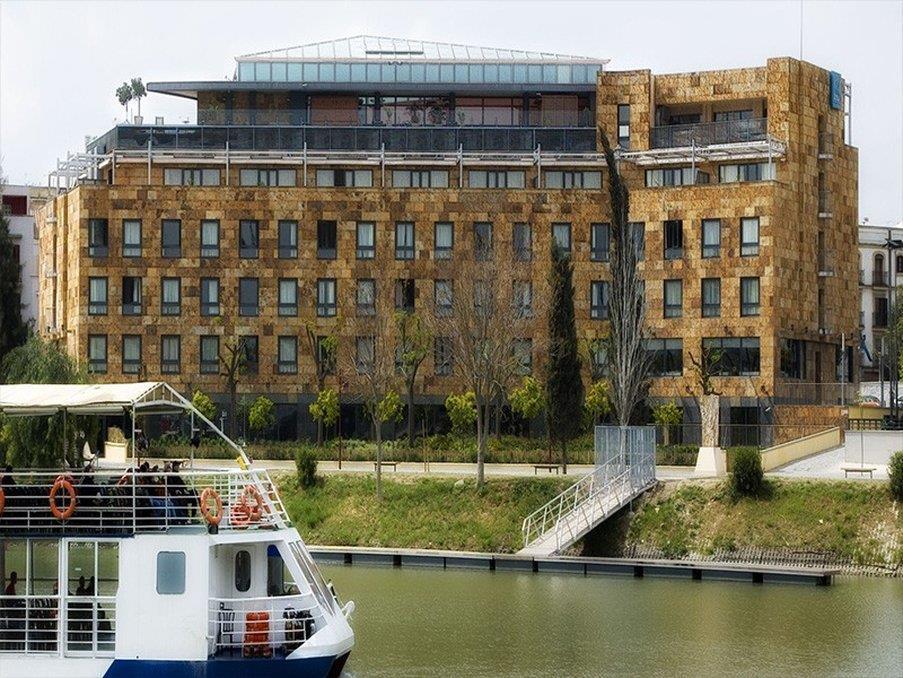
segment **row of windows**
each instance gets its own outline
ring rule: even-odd
[[[645,172],[645,187],[662,187],[679,186],[710,183],[710,173],[691,167],[650,169]],[[775,179],[775,167],[773,163],[749,163],[724,165],[719,166],[719,184],[771,180]]]
[[[260,222],[256,220],[239,220],[239,257],[257,259],[260,254]],[[182,257],[182,222],[177,219],[164,219],[161,223],[161,255],[167,258]],[[337,258],[338,226],[335,220],[318,220],[317,225],[317,257],[323,259]],[[664,221],[664,259],[681,259],[684,255],[684,229],[682,220]],[[109,227],[107,219],[89,219],[88,253],[95,258],[109,255]],[[298,222],[293,220],[278,220],[278,258],[298,258]],[[200,257],[215,258],[220,255],[221,228],[219,220],[202,220],[200,226]],[[395,258],[401,260],[416,259],[414,222],[395,222]],[[610,225],[606,223],[590,224],[590,261],[608,261],[611,241]],[[702,224],[702,258],[712,258],[721,256],[722,224],[720,219],[703,219]],[[141,220],[123,219],[122,257],[137,258],[142,257],[142,224]],[[361,259],[374,259],[376,251],[376,222],[362,221],[356,223],[356,258]],[[759,218],[745,217],[740,220],[740,256],[754,256],[759,254]],[[455,239],[453,222],[435,222],[434,227],[434,259],[451,259]],[[532,257],[533,234],[531,224],[515,223],[513,229],[514,260],[529,261]],[[493,248],[493,224],[489,222],[473,222],[474,247],[477,258],[490,256]],[[568,255],[572,248],[572,224],[564,222],[551,224],[553,241]],[[645,225],[640,221],[631,224],[638,256],[643,257]]]
[[[756,277],[740,277],[740,317],[756,316],[760,315],[760,279]],[[702,278],[701,283],[701,317],[721,317],[721,278]],[[679,279],[663,280],[663,318],[678,318],[683,316],[683,281]]]
[[[702,340],[702,361],[707,372],[712,375],[730,377],[759,375],[760,369],[760,340],[756,337],[709,337]],[[683,339],[650,339],[645,342],[646,349],[650,356],[652,376],[681,376],[683,372]]]

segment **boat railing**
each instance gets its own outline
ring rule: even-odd
[[[208,650],[210,656],[237,655],[252,657],[286,656],[309,639],[315,632],[325,624],[322,613],[313,595],[303,594],[269,597],[231,598],[209,598],[208,609]]]
[[[290,523],[275,485],[265,470],[190,470],[175,472],[116,471],[104,469],[88,472],[32,471],[16,472],[3,478],[0,518],[0,534],[42,534],[62,536],[77,534],[114,535],[204,526],[214,522],[219,530],[248,530],[287,527]],[[205,501],[207,518],[202,509],[202,497]]]
[[[0,600],[0,654],[38,654],[76,656],[113,656],[115,651],[116,613],[116,596],[108,596],[10,595],[1,595]]]

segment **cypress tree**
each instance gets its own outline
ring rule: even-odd
[[[9,231],[9,223],[7,218],[0,212],[0,360],[9,353],[12,349],[25,343],[28,333],[28,329],[22,318],[20,266],[14,255],[14,243]]]
[[[574,304],[573,269],[570,260],[557,244],[553,244],[550,289],[548,370],[546,386],[547,398],[547,416],[550,439],[560,447],[562,464],[565,472],[567,468],[567,442],[579,434],[582,417],[584,392],[575,323]]]

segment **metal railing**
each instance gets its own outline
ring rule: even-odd
[[[57,655],[61,652],[67,656],[113,656],[115,649],[116,619],[116,596],[76,596],[42,595],[14,596],[2,595],[0,599],[0,654],[44,654]]]
[[[174,527],[207,526],[199,503],[204,489],[213,489],[222,505],[218,530],[277,528],[288,526],[290,522],[274,484],[265,470],[182,471],[177,473],[117,471],[102,470],[94,472],[62,473],[58,471],[16,472],[12,474],[13,483],[4,484],[5,508],[0,519],[0,534],[34,533],[58,536],[99,533],[113,535],[165,530]],[[73,489],[60,488],[52,499],[51,492],[58,480],[65,480]],[[55,506],[60,518],[52,512],[51,506]],[[215,499],[209,505],[216,512]],[[258,506],[257,495],[263,504]]]
[[[326,623],[322,612],[316,603],[313,595],[309,593],[289,596],[247,598],[210,598],[208,604],[208,655],[237,654],[252,657],[286,656],[305,642]]]
[[[384,146],[386,151],[455,152],[460,148],[466,151],[509,151],[531,153],[539,146],[545,151],[572,152],[596,152],[596,129],[592,127],[393,127],[371,126],[245,126],[153,126],[119,125],[92,142],[89,147],[101,153],[108,153],[113,150],[147,150],[149,142],[155,151],[168,151],[184,149],[224,150],[228,142],[229,151],[300,151],[304,149],[344,151],[378,151]]]
[[[765,140],[767,136],[767,118],[754,118],[750,119],[652,127],[651,144],[653,148],[674,148],[696,146],[708,146],[718,144],[739,143]]]

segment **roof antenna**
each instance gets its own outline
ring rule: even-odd
[[[799,58],[802,62],[803,58],[803,0],[800,0],[799,4],[800,12],[799,31],[800,29],[799,38]]]

